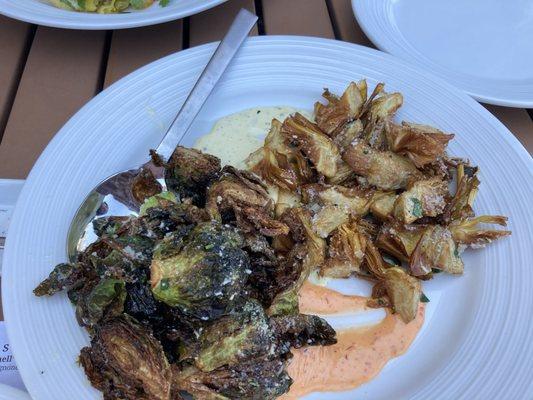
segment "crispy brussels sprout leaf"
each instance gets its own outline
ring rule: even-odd
[[[150,197],[154,196],[162,191],[162,187],[155,177],[151,170],[145,168],[134,178],[131,189],[133,196],[138,203],[141,204]]]
[[[337,165],[340,159],[339,151],[337,147],[328,136],[323,133],[317,126],[306,119],[303,115],[296,113],[295,115],[286,119],[283,123],[281,130],[282,133],[290,142],[295,144],[307,157],[315,167],[318,172],[326,177],[332,177],[336,175],[337,169]]]
[[[140,208],[139,216],[143,216],[146,215],[148,210],[152,208],[166,208],[173,204],[177,204],[177,199],[174,193],[169,191],[163,191],[165,192],[158,193],[152,196],[146,198]]]
[[[403,269],[395,267],[386,270],[385,274],[384,283],[387,293],[391,301],[394,311],[400,314],[401,317],[404,322],[408,323],[414,319],[416,315],[422,291],[420,281],[406,273]]]
[[[42,296],[46,295],[50,296],[65,289],[69,289],[80,284],[84,277],[84,271],[82,265],[78,263],[75,264],[63,263],[57,265],[49,275],[49,277],[42,281],[33,291],[36,296]]]
[[[402,126],[391,123],[387,125],[386,130],[389,148],[395,152],[406,156],[419,168],[436,161],[440,157],[444,155],[447,144],[455,136],[452,134],[446,134],[436,129],[429,126],[402,122]]]
[[[78,299],[76,310],[76,315],[78,320],[82,326],[93,327],[103,319],[107,319],[121,315],[124,310],[124,303],[126,298],[125,281],[114,279],[103,279],[97,283],[87,295]]]
[[[198,225],[186,239],[182,248],[175,251],[173,241],[162,241],[155,250],[151,266],[151,288],[156,299],[174,307],[180,308],[183,312],[205,320],[213,319],[230,310],[236,303],[240,301],[245,292],[245,285],[250,265],[248,256],[242,249],[243,239],[237,230],[215,223],[204,223]]]
[[[107,321],[101,325],[96,326],[94,335],[91,341],[91,346],[83,348],[80,355],[80,362],[93,386],[102,391],[105,399],[146,400],[171,400],[171,380],[172,376],[169,364],[158,341],[152,336],[151,332],[137,323],[132,318],[122,317]]]
[[[335,330],[323,319],[314,315],[296,314],[298,315],[284,315],[271,317],[269,321],[270,326],[280,342],[285,345],[285,352],[289,351],[288,346],[298,348],[309,345],[318,345],[325,346],[337,343]]]
[[[467,245],[473,248],[478,248],[483,247],[495,240],[511,234],[511,231],[503,230],[483,229],[478,226],[480,223],[495,224],[502,226],[506,226],[507,222],[507,218],[503,216],[482,216],[474,218],[455,221],[449,226],[453,239],[457,243]]]
[[[195,149],[178,146],[174,151],[167,165],[165,165],[165,179],[168,187],[171,191],[175,192],[180,200],[190,199],[195,205],[202,206],[205,201],[205,195],[208,185],[217,178],[221,167],[220,161],[217,157],[207,154]]]
[[[199,340],[199,353],[194,358],[195,366],[203,371],[208,372],[223,366],[233,366],[253,357],[265,357],[274,350],[276,345],[274,337],[263,309],[259,303],[251,301],[230,315],[221,318],[202,331]]]
[[[335,278],[346,278],[355,273],[359,272],[365,254],[367,239],[366,235],[360,230],[356,221],[351,221],[338,227],[331,237],[328,249],[328,255],[325,262],[320,269],[320,275]]]
[[[369,184],[383,190],[393,190],[406,188],[410,182],[421,178],[421,174],[410,160],[393,152],[376,150],[362,142],[358,142],[349,146],[343,155],[343,159],[352,169],[357,174],[365,178]]]
[[[448,183],[437,178],[430,178],[430,179],[418,181],[412,184],[408,190],[399,195],[394,205],[393,215],[398,220],[406,224],[410,224],[423,217],[435,217],[443,213],[446,203],[446,197],[448,193]]]
[[[434,269],[441,270],[453,274],[463,274],[464,265],[461,259],[456,245],[448,228],[443,227],[439,225],[435,225],[428,228],[421,237],[415,249],[411,255],[409,264],[411,272],[414,276],[422,276],[430,273]]]

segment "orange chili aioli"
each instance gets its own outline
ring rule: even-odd
[[[297,399],[312,392],[323,391],[341,391],[353,389],[374,378],[390,359],[405,353],[424,323],[424,306],[421,302],[416,318],[408,324],[404,323],[399,316],[388,311],[385,318],[375,325],[337,331],[337,344],[330,346],[316,346],[292,350],[293,356],[288,368],[289,374],[294,381],[289,392],[280,398],[284,400]],[[307,314],[331,314],[350,311],[354,312],[367,310],[366,298],[361,296],[349,296],[307,282],[299,292],[301,312]]]

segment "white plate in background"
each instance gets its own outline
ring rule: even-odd
[[[419,65],[424,69],[438,75],[480,101],[492,104],[515,107],[533,108],[533,1],[527,0],[352,0],[353,9],[360,26],[375,45],[382,50]]]
[[[373,381],[349,392],[311,394],[306,399],[337,400],[358,398],[375,400],[524,399],[533,398],[531,375],[533,368],[533,321],[531,314],[533,299],[531,200],[533,196],[533,161],[524,148],[502,124],[480,105],[461,91],[417,67],[382,52],[338,41],[290,36],[266,36],[248,40],[204,106],[184,143],[190,145],[220,117],[255,106],[284,105],[307,109],[319,99],[324,86],[339,94],[350,81],[366,77],[371,88],[378,82],[385,81],[387,91],[402,91],[405,100],[397,118],[433,125],[456,136],[449,147],[450,154],[469,158],[480,166],[481,185],[475,208],[478,214],[501,214],[510,216],[509,227],[514,234],[480,251],[467,251],[465,255],[466,273],[460,277],[440,275],[422,285],[429,299],[424,327],[407,353],[389,363]],[[82,370],[76,363],[80,349],[88,344],[88,335],[76,322],[73,307],[64,294],[38,299],[31,292],[57,263],[66,261],[66,238],[71,219],[89,190],[109,174],[138,165],[146,159],[148,150],[156,145],[215,49],[215,43],[183,51],[157,61],[129,75],[99,94],[70,119],[45,149],[29,175],[14,213],[5,255],[2,288],[4,311],[15,357],[27,389],[36,400],[100,399],[102,395],[90,386]]]
[[[137,10],[114,14],[106,14],[88,13],[59,9],[53,6],[45,0],[0,0],[0,14],[16,19],[35,24],[61,28],[92,30],[100,30],[119,29],[146,26],[183,18],[200,12],[222,3],[228,0],[170,0],[169,6],[161,7],[157,3],[144,10]]]

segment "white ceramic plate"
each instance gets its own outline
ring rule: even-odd
[[[31,398],[28,394],[28,393],[22,391],[3,384],[0,384],[0,400],[31,400]]]
[[[417,64],[441,77],[481,101],[493,104],[516,107],[533,107],[533,2],[529,0],[381,0],[352,0],[354,12],[361,27],[376,46],[387,52]]]
[[[370,85],[385,81],[390,91],[400,90],[406,99],[398,118],[426,123],[457,134],[449,149],[452,154],[470,158],[480,164],[482,185],[476,207],[478,213],[509,214],[513,236],[496,243],[483,251],[469,251],[465,258],[467,272],[461,277],[441,276],[423,285],[430,300],[425,326],[406,355],[392,361],[375,380],[351,392],[310,395],[311,399],[519,399],[532,398],[531,376],[533,352],[531,308],[533,304],[531,200],[533,196],[533,161],[525,150],[503,125],[470,97],[420,69],[381,52],[343,42],[312,38],[286,37],[259,37],[247,42],[203,109],[184,144],[189,146],[221,116],[259,105],[288,105],[308,109],[320,97],[323,86],[340,93],[351,80],[367,77]],[[28,178],[13,216],[5,254],[2,287],[4,309],[14,353],[27,389],[36,400],[98,399],[100,395],[90,385],[75,361],[80,349],[88,343],[88,336],[76,323],[73,309],[64,294],[45,299],[32,296],[32,289],[46,276],[55,264],[66,260],[66,236],[71,218],[88,191],[99,181],[114,172],[138,165],[145,159],[148,149],[156,145],[215,48],[211,44],[184,51],[157,61],[129,75],[100,94],[79,111],[59,132],[40,157]]]
[[[200,12],[222,3],[228,0],[171,0],[168,6],[164,7],[155,4],[147,9],[118,14],[109,14],[83,13],[59,9],[51,5],[45,0],[0,0],[0,13],[9,17],[36,24],[60,28],[94,30],[121,29],[151,25],[183,18]]]

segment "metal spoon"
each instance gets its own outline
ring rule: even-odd
[[[146,162],[137,168],[117,173],[107,178],[97,185],[87,196],[77,211],[69,230],[67,240],[67,251],[69,260],[73,262],[77,259],[77,254],[97,239],[93,226],[93,220],[108,216],[119,216],[136,215],[140,207],[139,201],[134,197],[131,189],[133,181],[144,170],[150,170],[166,190],[162,168],[155,166],[151,160]],[[187,132],[198,113],[222,75],[257,21],[257,16],[241,8],[226,35],[217,48],[156,150],[164,161],[168,161],[175,148],[181,141]]]

